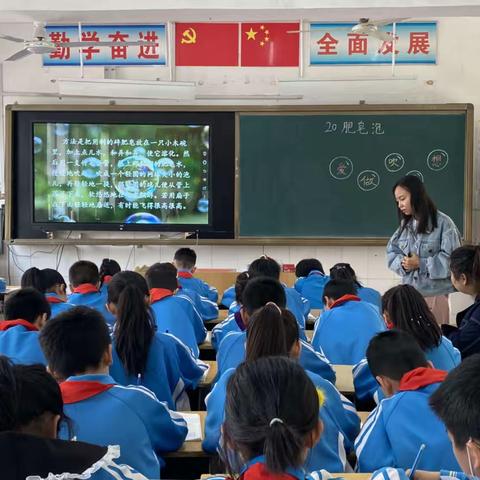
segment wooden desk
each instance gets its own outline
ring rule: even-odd
[[[199,345],[199,349],[205,351],[209,351],[213,350],[211,339],[212,334],[211,331],[207,331],[207,334],[205,340],[202,344]]]
[[[207,360],[203,362],[207,364],[208,364],[209,368],[205,373],[199,383],[199,387],[202,388],[210,387],[213,383],[217,375],[217,362],[215,361],[209,361]]]
[[[305,334],[307,338],[308,341],[311,342],[313,337],[313,330],[305,330]]]
[[[184,413],[192,413],[197,414],[200,416],[202,435],[202,440],[198,440],[188,441],[184,442],[181,448],[177,451],[163,454],[164,457],[208,457],[211,455],[203,451],[202,446],[202,441],[205,435],[205,420],[207,412],[203,411],[193,411]],[[179,412],[180,414],[183,412]]]
[[[353,366],[349,365],[332,365],[333,368],[336,374],[336,386],[339,391],[345,394],[354,394],[353,376],[352,372]]]
[[[367,419],[371,412],[360,411],[358,412],[357,412],[359,417],[361,421],[361,425],[363,426],[363,425]]]

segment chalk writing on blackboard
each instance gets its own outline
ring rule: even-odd
[[[441,171],[447,166],[449,159],[448,153],[444,150],[440,149],[435,149],[428,154],[427,161],[427,165],[431,170],[436,171]]]
[[[343,156],[338,156],[331,160],[329,167],[329,171],[331,176],[337,180],[344,180],[348,178],[352,175],[353,171],[353,163],[349,157]]]
[[[389,154],[385,157],[385,166],[387,170],[387,171],[392,172],[392,173],[397,172],[403,168],[405,164],[405,161],[403,156],[399,153],[394,152]]]
[[[376,122],[354,121],[350,120],[338,123],[330,121],[325,122],[323,133],[329,134],[352,135],[385,135],[384,125],[380,122]]]
[[[357,177],[357,185],[361,190],[366,192],[374,190],[379,186],[380,182],[380,178],[379,174],[375,171],[371,170],[363,170]]]

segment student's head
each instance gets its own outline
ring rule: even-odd
[[[42,271],[36,267],[31,268],[26,270],[22,275],[20,284],[22,288],[31,287],[37,289],[41,294],[46,292],[42,274]]]
[[[269,302],[273,302],[281,308],[286,308],[286,295],[283,287],[277,279],[266,277],[257,277],[248,281],[242,295],[242,303],[243,307],[241,311],[243,321],[247,324],[251,315],[258,309],[264,306]]]
[[[284,357],[264,357],[255,361],[242,363],[228,381],[223,429],[224,438],[227,448],[239,453],[243,460],[247,461],[260,455],[265,455],[266,468],[273,473],[285,473],[288,468],[298,468],[304,463],[308,450],[314,446],[321,435],[322,425],[319,419],[319,398],[314,385],[303,368],[296,362]],[[239,472],[231,472],[232,468],[228,465],[229,474]]]
[[[249,266],[248,271],[251,278],[259,276],[269,277],[274,279],[279,280],[280,274],[281,269],[279,264],[272,258],[265,256],[263,256],[253,261]]]
[[[138,273],[131,271],[124,271],[114,275],[108,286],[108,299],[107,307],[116,318],[114,329],[115,349],[127,373],[131,375],[142,375],[145,371],[150,346],[155,333],[155,324],[149,306],[149,291],[146,280]]]
[[[177,275],[177,268],[173,264],[169,263],[156,263],[151,265],[146,272],[145,277],[148,284],[149,289],[157,288],[161,288],[173,291],[177,290],[178,286]]]
[[[251,317],[248,324],[245,361],[253,361],[266,356],[289,356],[293,358],[298,358],[301,350],[301,345],[299,339],[299,331],[298,324],[294,315],[288,309],[282,309],[272,302],[271,302],[255,312]]]
[[[356,295],[357,291],[356,285],[350,280],[331,280],[327,282],[324,288],[324,295],[323,302],[326,309],[330,309],[335,302],[342,297],[346,295]]]
[[[102,315],[96,310],[83,306],[77,306],[63,312],[47,323],[40,333],[40,343],[48,363],[49,369],[56,378],[62,380],[74,375],[101,373],[108,373],[108,368],[112,361],[111,341],[107,325]]]
[[[318,271],[323,274],[325,273],[322,265],[319,260],[314,258],[304,259],[298,262],[295,269],[295,274],[297,278],[304,277],[308,276],[312,271]]]
[[[465,245],[456,249],[451,253],[450,260],[451,280],[454,287],[460,292],[471,295],[478,295],[480,292],[480,246],[476,245]]]
[[[237,303],[241,305],[243,302],[242,300],[243,292],[250,278],[248,272],[241,272],[236,278],[235,285],[234,290],[235,288],[235,299]]]
[[[429,367],[431,366],[427,360],[423,351],[415,340],[409,333],[399,330],[392,329],[378,334],[371,339],[366,352],[366,356],[371,373],[380,385],[386,397],[392,396],[399,388],[400,381],[405,374],[419,367]]]
[[[333,280],[346,280],[354,283],[357,288],[362,286],[358,280],[356,274],[354,270],[349,263],[336,263],[330,270],[330,278]]]
[[[397,205],[398,218],[404,227],[414,217],[418,222],[417,233],[425,233],[437,227],[437,209],[434,203],[429,196],[422,181],[416,175],[406,175],[396,182],[393,188],[393,193],[395,201]]]
[[[59,421],[64,418],[62,397],[58,383],[47,371],[43,365],[13,365],[7,357],[0,355],[0,432],[13,431],[49,438],[56,438],[58,429]]]
[[[480,373],[480,355],[476,354],[464,360],[460,365],[450,372],[446,378],[430,398],[430,406],[445,425],[452,443],[454,454],[463,471],[472,478],[478,477],[480,473]]]
[[[32,267],[24,272],[21,279],[21,287],[32,287],[36,289],[41,293],[54,293],[61,296],[66,296],[66,282],[62,275],[56,270],[48,268],[41,270],[35,267]]]
[[[396,286],[388,290],[382,297],[382,309],[385,321],[388,328],[395,328],[409,333],[416,339],[422,350],[426,351],[440,345],[442,334],[433,314],[427,304],[424,298],[413,286],[404,284]]]
[[[17,290],[7,296],[4,308],[5,320],[11,320],[22,319],[31,323],[40,329],[45,325],[46,321],[50,318],[51,312],[50,306],[44,295],[34,288],[30,287]]]
[[[105,280],[105,277],[113,277],[117,273],[121,272],[121,268],[118,262],[114,259],[104,258],[100,266],[99,271],[100,282],[103,284]]]
[[[180,248],[175,252],[174,259],[174,264],[178,270],[185,270],[193,272],[195,268],[197,256],[194,250],[190,248]]]
[[[69,272],[69,280],[71,288],[75,288],[83,284],[91,284],[95,286],[99,286],[99,272],[97,266],[91,261],[82,260],[76,262],[70,267]]]

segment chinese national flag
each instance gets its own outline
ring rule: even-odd
[[[236,23],[175,23],[175,53],[177,66],[238,66],[239,41],[238,36],[238,31],[239,25]]]
[[[241,23],[241,66],[272,66],[279,67],[283,66],[294,67],[299,65],[299,33],[286,33],[289,31],[297,31],[301,28],[299,23]]]

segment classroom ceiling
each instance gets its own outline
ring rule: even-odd
[[[29,22],[34,20],[50,22],[74,22],[127,23],[138,22],[206,20],[275,20],[294,19],[317,20],[356,20],[360,17],[381,18],[396,18],[400,17],[421,18],[480,16],[480,0],[465,0],[461,1],[447,0],[391,0],[384,1],[366,0],[135,0],[84,0],[80,1],[64,0],[0,0],[0,22],[5,23]]]

